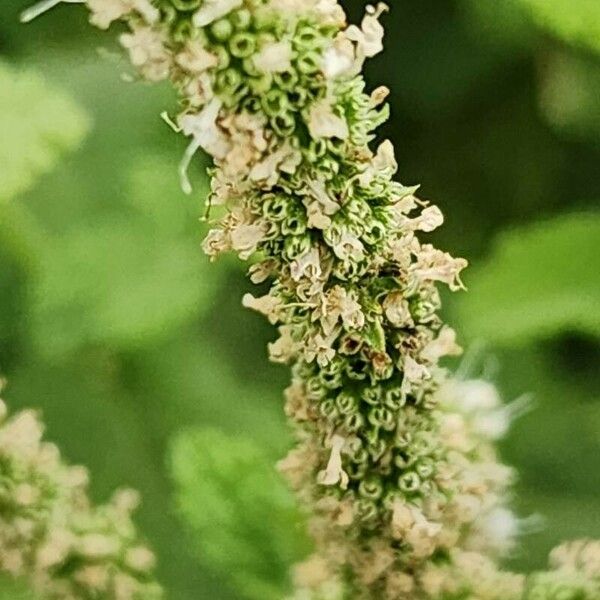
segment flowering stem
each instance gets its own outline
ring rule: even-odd
[[[92,22],[102,28],[124,18],[130,30],[119,38],[140,74],[151,82],[169,78],[179,92],[183,108],[176,124],[190,141],[179,170],[184,191],[192,192],[186,170],[200,148],[212,157],[210,205],[222,211],[203,243],[211,259],[232,250],[243,260],[254,259],[249,273],[253,283],[271,282],[270,292],[263,297],[244,296],[243,304],[264,314],[279,330],[279,338],[268,347],[272,360],[292,365],[292,383],[286,391],[286,412],[297,434],[298,445],[279,465],[311,516],[310,530],[315,540],[316,553],[296,569],[296,598],[321,599],[515,599],[525,597],[524,578],[498,570],[493,558],[510,549],[518,522],[504,506],[512,472],[497,461],[493,443],[506,429],[508,412],[500,407],[495,389],[485,382],[452,380],[438,362],[445,356],[461,353],[452,330],[439,318],[439,283],[457,291],[463,287],[459,274],[467,263],[418,240],[421,232],[431,232],[444,222],[440,209],[414,196],[416,189],[393,180],[398,167],[389,140],[372,149],[376,128],[388,118],[385,86],[367,94],[361,72],[364,61],[382,51],[383,29],[379,21],[387,6],[369,6],[360,27],[348,24],[337,0],[88,0]]]

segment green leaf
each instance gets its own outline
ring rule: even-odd
[[[600,52],[600,3],[596,0],[518,0],[528,12],[536,24],[550,31],[555,35],[570,43],[585,46],[590,49]]]
[[[2,576],[0,579],[0,600],[37,600],[38,596],[33,593],[25,584],[20,581],[7,576]]]
[[[53,169],[64,152],[75,147],[82,140],[88,129],[89,124],[88,119],[82,109],[66,95],[49,84],[40,76],[34,72],[17,70],[0,62],[0,130],[2,134],[2,142],[0,146],[0,202],[6,201],[31,187],[37,178]]]
[[[177,508],[190,529],[201,561],[222,574],[246,598],[253,600],[280,600],[287,590],[289,569],[294,562],[306,554],[308,547],[300,516],[291,494],[276,472],[272,460],[250,438],[230,437],[215,429],[196,429],[179,435],[172,445],[171,468],[176,487]]]
[[[40,277],[34,293],[33,319],[38,348],[48,355],[62,355],[86,345],[105,344],[129,349],[174,329],[209,308],[212,295],[217,286],[216,272],[207,273],[210,265],[200,250],[201,231],[187,197],[179,189],[175,170],[158,156],[137,160],[132,169],[129,185],[119,205],[112,208],[108,202],[96,218],[69,226],[58,235],[46,237],[39,251]]]
[[[600,64],[596,61],[564,52],[547,54],[544,59],[545,65],[540,81],[540,105],[542,113],[553,128],[562,133],[579,139],[597,141],[600,137]]]
[[[458,303],[459,318],[464,336],[479,338],[502,344],[523,343],[535,338],[551,336],[563,330],[573,330],[600,336],[600,280],[597,273],[598,241],[600,237],[600,214],[574,214],[513,231],[501,236],[487,262],[474,271],[469,281],[469,291]]]
[[[528,49],[535,36],[535,31],[525,12],[520,0],[504,0],[500,3],[496,0],[461,0],[461,9],[465,16],[467,26],[472,30],[472,34],[479,40],[488,47],[503,47],[510,50],[519,51]]]

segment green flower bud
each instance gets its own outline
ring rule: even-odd
[[[261,100],[261,104],[266,114],[271,117],[284,113],[287,109],[289,105],[287,95],[281,90],[275,88],[272,89],[263,96]]]
[[[273,10],[265,9],[267,10],[261,10],[253,11],[255,28],[260,31],[277,31],[281,29],[282,25],[280,18]]]
[[[267,231],[264,236],[264,240],[269,241],[277,239],[281,234],[280,228],[277,223],[269,222]]]
[[[369,224],[368,228],[363,234],[362,238],[367,244],[374,245],[381,243],[384,239],[386,235],[386,227],[381,223],[373,219]]]
[[[252,13],[247,9],[243,8],[231,13],[229,18],[235,28],[239,30],[244,30],[249,28],[252,22]]]
[[[370,455],[374,462],[378,462],[385,453],[387,449],[386,441],[382,438],[378,438],[375,443],[371,444],[368,449]]]
[[[368,524],[374,524],[377,520],[379,512],[377,504],[373,500],[362,498],[356,502],[357,510],[359,517],[363,523]]]
[[[277,85],[282,89],[289,92],[295,89],[297,85],[298,81],[298,77],[297,73],[293,70],[287,70],[274,74],[274,80]]]
[[[194,10],[200,7],[201,0],[170,0],[173,5],[177,10],[184,11],[189,11]]]
[[[322,35],[317,28],[309,24],[305,24],[297,28],[297,29],[293,38],[293,46],[299,50],[317,50],[322,42]]]
[[[243,81],[243,77],[237,69],[230,67],[218,73],[216,77],[216,87],[220,94],[235,94],[236,90],[242,86]]]
[[[335,357],[326,367],[321,368],[321,371],[331,374],[342,374],[346,365],[345,361],[339,357]]]
[[[363,446],[353,452],[352,457],[352,462],[359,464],[366,463],[369,459],[369,453]]]
[[[346,145],[346,141],[339,138],[335,137],[327,139],[326,144],[329,151],[335,154],[339,154],[343,153]]]
[[[369,467],[368,465],[368,461],[363,462],[350,463],[344,467],[350,479],[355,480],[362,480],[366,473]]]
[[[272,117],[270,120],[271,125],[276,133],[281,137],[285,137],[286,138],[292,136],[296,128],[296,121],[292,112],[285,112]]]
[[[358,409],[358,401],[355,396],[347,392],[343,392],[337,396],[336,401],[336,405],[340,413],[344,415],[351,414],[355,413]]]
[[[360,381],[366,379],[369,374],[370,369],[370,365],[366,361],[360,360],[354,360],[348,363],[346,369],[346,375],[351,379],[356,381]]]
[[[327,396],[328,391],[326,387],[322,384],[321,380],[317,377],[311,377],[305,380],[305,386],[308,396],[315,399],[321,399]]]
[[[242,109],[248,112],[253,114],[257,114],[261,112],[261,106],[259,98],[253,96],[249,96],[244,99],[242,103]]]
[[[310,75],[317,73],[321,67],[322,57],[318,52],[312,51],[304,51],[295,60],[296,67],[301,74]]]
[[[401,490],[407,493],[415,493],[419,490],[421,483],[419,476],[414,472],[410,471],[401,475],[398,479],[398,485]]]
[[[220,71],[228,68],[231,62],[230,55],[226,48],[220,45],[213,45],[211,48],[211,52],[217,56],[218,62],[217,67]]]
[[[257,68],[254,61],[254,57],[250,57],[242,59],[242,67],[245,73],[246,73],[252,77],[260,77],[264,75],[271,75],[262,72]]]
[[[435,444],[432,440],[430,436],[419,432],[419,435],[416,435],[413,441],[412,449],[415,454],[419,456],[425,456],[429,454],[432,450]]]
[[[371,210],[367,202],[361,198],[353,197],[347,203],[344,208],[344,214],[347,215],[348,220],[352,223],[359,222],[364,228],[365,221],[371,217]]]
[[[214,22],[210,27],[210,31],[215,40],[222,42],[228,41],[233,32],[233,26],[231,22],[226,18],[222,18]]]
[[[249,86],[245,83],[230,91],[230,93],[224,93],[221,98],[223,103],[226,107],[231,108],[241,104],[243,100],[249,93]]]
[[[326,140],[322,138],[316,139],[311,139],[309,143],[308,150],[315,159],[324,157],[327,151],[327,144]]]
[[[306,105],[308,98],[308,94],[304,88],[297,88],[288,92],[288,98],[291,105],[297,109],[302,109]]]
[[[319,377],[326,388],[331,389],[336,389],[342,386],[342,378],[341,373],[333,372],[321,371]]]
[[[317,166],[317,171],[327,179],[331,179],[339,173],[340,163],[329,156],[325,156],[320,162]]]
[[[341,355],[349,356],[357,354],[361,349],[362,343],[362,339],[358,333],[354,332],[350,332],[342,335],[339,342],[339,346],[338,350]]]
[[[368,416],[368,421],[373,425],[382,428],[387,431],[391,431],[395,428],[396,424],[394,413],[391,410],[384,406],[380,406],[370,409]]]
[[[435,470],[435,464],[433,460],[428,458],[424,458],[419,461],[416,466],[416,471],[421,479],[428,479],[434,474]]]
[[[161,15],[161,21],[166,24],[170,25],[176,22],[178,15],[177,10],[171,5],[165,5],[160,7]]]
[[[254,35],[247,32],[238,32],[233,35],[229,41],[229,48],[232,55],[238,58],[247,58],[256,52],[256,39]]]
[[[383,485],[381,481],[377,478],[373,477],[369,477],[368,479],[363,479],[360,483],[358,489],[359,495],[363,498],[370,500],[376,500],[380,498],[383,494]]]
[[[386,390],[384,398],[384,402],[386,406],[393,410],[398,410],[406,404],[406,399],[401,389],[396,387]]]
[[[291,236],[286,238],[284,244],[284,255],[289,260],[293,260],[309,251],[311,247],[311,239],[309,235],[301,235],[299,236]]]
[[[300,213],[290,215],[281,223],[281,232],[285,235],[301,235],[306,232],[307,227],[306,216]]]
[[[286,197],[274,194],[268,194],[263,197],[262,206],[262,214],[268,219],[279,221],[285,219],[289,210],[289,202]]]
[[[322,416],[330,420],[336,419],[339,415],[338,409],[334,400],[329,398],[319,403],[319,410]]]
[[[412,444],[413,438],[411,431],[403,431],[397,433],[395,440],[396,446],[400,448],[408,448]]]
[[[347,415],[344,420],[344,426],[347,431],[351,433],[358,431],[364,426],[365,421],[363,416],[358,412]]]
[[[184,43],[190,39],[194,37],[196,30],[191,21],[187,19],[182,19],[175,24],[173,30],[173,36],[176,41],[180,43]]]
[[[259,96],[265,93],[271,89],[272,83],[272,76],[267,73],[252,77],[248,79],[248,84],[250,88],[255,96]]]
[[[364,388],[361,394],[361,399],[368,404],[376,406],[380,404],[381,400],[381,389],[377,386],[373,386]]]
[[[407,451],[402,451],[397,453],[394,457],[394,463],[397,467],[401,469],[405,469],[409,467],[414,464],[415,458]]]

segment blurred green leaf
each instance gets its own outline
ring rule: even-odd
[[[89,126],[88,118],[80,107],[65,94],[47,83],[43,78],[34,72],[19,70],[0,61],[0,130],[2,134],[2,142],[0,146],[0,202],[8,200],[31,187],[36,179],[54,168],[61,154],[74,147],[82,140]]]
[[[496,343],[523,343],[533,338],[546,337],[564,330],[576,330],[600,336],[600,279],[597,275],[597,245],[600,238],[600,215],[591,213],[565,216],[502,234],[488,260],[473,273],[469,280],[469,292],[457,303],[463,335],[472,339],[480,338]]]
[[[200,250],[199,228],[188,198],[179,191],[176,172],[159,157],[146,157],[138,160],[133,167],[128,188],[122,196],[120,205],[114,208],[109,207],[89,223],[79,223],[57,235],[46,239],[39,257],[39,282],[34,294],[33,316],[38,347],[48,355],[61,355],[86,345],[106,343],[119,347],[133,347],[161,335],[210,307],[212,294],[216,286],[216,271],[207,274],[208,262]]]
[[[487,46],[501,46],[517,52],[530,49],[533,29],[520,0],[503,0],[499,2],[495,0],[461,0],[460,5],[465,17],[466,22],[472,33]]]
[[[8,576],[2,576],[0,579],[0,600],[37,600],[37,596],[23,583]]]
[[[176,496],[178,509],[190,528],[201,560],[224,575],[240,594],[252,600],[279,600],[286,593],[290,566],[306,554],[308,547],[300,516],[290,492],[277,474],[272,461],[250,438],[230,437],[214,429],[198,429],[180,434],[173,443],[171,455],[171,468],[177,489]]]
[[[596,0],[519,0],[523,7],[527,9],[533,19],[538,25],[547,29],[554,34],[568,42],[585,46],[596,51],[600,51],[600,3]]]
[[[597,142],[600,138],[600,63],[596,60],[592,60],[565,52],[547,55],[540,79],[540,108],[547,120],[556,130],[579,139],[589,139]]]

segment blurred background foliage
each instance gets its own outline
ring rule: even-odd
[[[285,588],[285,566],[306,549],[299,516],[270,466],[291,443],[281,410],[286,371],[267,363],[265,345],[274,335],[268,323],[240,308],[240,298],[250,286],[234,260],[209,265],[198,248],[205,226],[199,223],[207,184],[201,164],[194,171],[195,192],[190,198],[180,193],[175,169],[184,144],[158,117],[163,108],[177,109],[169,88],[124,81],[127,70],[113,39],[88,27],[84,9],[65,5],[26,28],[18,24],[18,14],[29,0],[5,0],[0,7],[0,367],[11,383],[6,396],[13,409],[25,406],[42,408],[50,436],[71,460],[87,464],[93,472],[93,493],[100,501],[121,484],[137,487],[145,497],[138,524],[159,554],[161,579],[172,599],[217,598],[276,598]],[[600,4],[592,0],[423,0],[397,3],[387,18],[388,49],[368,66],[368,82],[390,84],[393,117],[382,134],[395,140],[403,183],[421,183],[424,196],[438,202],[448,219],[434,241],[473,263],[465,279],[470,291],[447,299],[445,313],[471,351],[460,369],[495,379],[508,401],[528,391],[534,398],[533,410],[516,422],[501,451],[520,470],[515,506],[522,515],[541,513],[546,525],[524,536],[511,567],[540,567],[549,548],[565,537],[600,536],[600,341],[600,261],[597,247],[600,231]],[[0,598],[30,597],[0,580]],[[345,2],[353,19],[359,19],[364,2]]]

